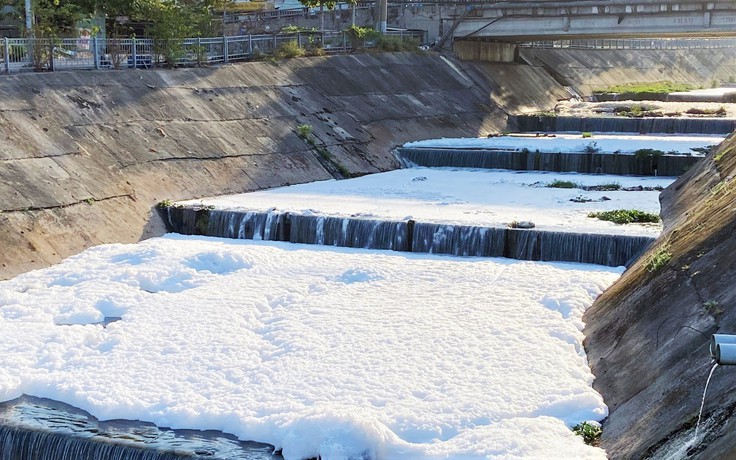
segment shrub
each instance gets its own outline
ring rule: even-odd
[[[172,201],[168,199],[166,199],[161,201],[157,204],[157,208],[162,209],[164,209],[172,206]]]
[[[600,438],[602,434],[602,430],[600,426],[596,423],[587,422],[583,422],[573,427],[573,432],[577,435],[582,436],[585,444],[594,446],[598,445]]]
[[[636,210],[611,210],[613,211],[593,212],[589,213],[587,217],[596,218],[606,221],[610,221],[618,224],[641,223],[656,223],[660,221],[660,216],[657,214]]]
[[[594,135],[590,132],[582,132],[582,137],[585,138],[590,138]]]
[[[304,51],[299,45],[296,40],[292,40],[281,44],[274,52],[274,58],[279,59],[284,59],[291,58],[300,57],[304,55]]]
[[[646,159],[660,156],[665,153],[661,150],[654,149],[648,148],[642,148],[644,149],[639,149],[634,152],[636,159]]]

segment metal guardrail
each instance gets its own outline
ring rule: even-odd
[[[5,38],[0,40],[0,74],[40,71],[141,68],[145,69],[169,65],[165,56],[175,56],[177,66],[198,66],[243,61],[270,55],[287,43],[292,42],[305,51],[322,54],[336,54],[350,52],[357,48],[372,48],[378,45],[377,40],[361,40],[356,42],[348,32],[305,32],[284,34],[231,36],[181,39],[165,42],[148,39],[63,38],[59,39],[37,38]],[[400,31],[389,31],[383,35],[398,38],[400,42],[407,40],[426,41],[426,31]],[[166,53],[167,46],[176,51]]]
[[[719,49],[736,47],[736,38],[691,38],[669,39],[643,39],[584,39],[568,40],[538,41],[519,43],[518,46],[524,48],[547,49],[577,49],[600,50],[667,50],[690,49]]]

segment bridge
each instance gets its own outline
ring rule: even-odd
[[[452,33],[455,40],[464,39],[495,40],[510,42],[580,38],[674,37],[695,36],[701,37],[714,36],[736,36],[736,1],[668,0],[589,0],[571,1],[539,0],[535,1],[511,1],[489,2],[477,1],[457,2],[461,9]]]

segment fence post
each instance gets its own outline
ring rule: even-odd
[[[98,44],[98,37],[93,37],[93,48],[94,68],[99,71],[100,65],[99,53]]]
[[[5,70],[7,74],[10,74],[10,54],[9,41],[7,37],[5,37],[4,40],[4,62]]]
[[[137,68],[137,48],[136,37],[132,38],[132,52],[133,68]]]
[[[302,48],[301,39],[301,35],[299,31],[297,31],[297,46],[300,50]]]
[[[228,63],[229,62],[228,51],[228,38],[227,36],[223,36],[223,57],[224,63]]]
[[[346,52],[347,52],[347,38],[346,33],[344,30],[342,33],[343,51]]]
[[[195,54],[197,62],[197,67],[201,67],[202,62],[203,58],[203,50],[201,46],[201,37],[198,36],[197,39],[196,46],[196,50]]]
[[[54,51],[55,45],[54,47],[53,39],[49,45],[49,52],[50,50],[49,57],[49,70],[53,72],[55,69],[54,55]]]
[[[400,29],[400,43],[404,44],[403,43],[403,29]]]
[[[277,47],[277,39],[276,34],[273,34],[272,45],[272,52],[275,52]]]
[[[252,38],[252,34],[249,34],[248,39],[248,47],[249,57],[252,57],[253,53],[253,47]]]

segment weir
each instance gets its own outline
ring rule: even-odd
[[[281,455],[273,455],[273,446],[237,440],[234,436],[214,431],[174,430],[159,428],[152,424],[133,421],[120,420],[101,422],[82,410],[56,401],[24,395],[17,399],[0,404],[0,459],[5,460],[149,460],[218,459],[241,460],[281,460]]]
[[[504,257],[522,260],[578,262],[612,266],[629,265],[655,238],[644,236],[574,233],[529,229],[484,227],[408,221],[387,221],[342,217],[316,216],[274,211],[261,212],[255,211],[220,210],[194,206],[170,206],[162,213],[170,230],[182,234],[244,239],[266,240],[370,249],[381,249],[407,252],[487,257]]]
[[[576,172],[594,174],[598,173],[620,175],[643,175],[678,176],[682,174],[698,161],[700,157],[681,155],[662,155],[655,158],[639,158],[632,154],[598,153],[569,153],[530,151],[526,149],[518,151],[481,149],[439,148],[414,148],[400,147],[395,150],[397,156],[406,166],[415,165],[429,167],[450,167],[517,170],[526,171]]]
[[[645,118],[613,117],[577,117],[555,116],[518,115],[509,117],[508,125],[510,129],[525,132],[547,131],[554,132],[618,132],[679,134],[718,134],[727,135],[736,130],[736,119],[700,118],[649,117]]]

